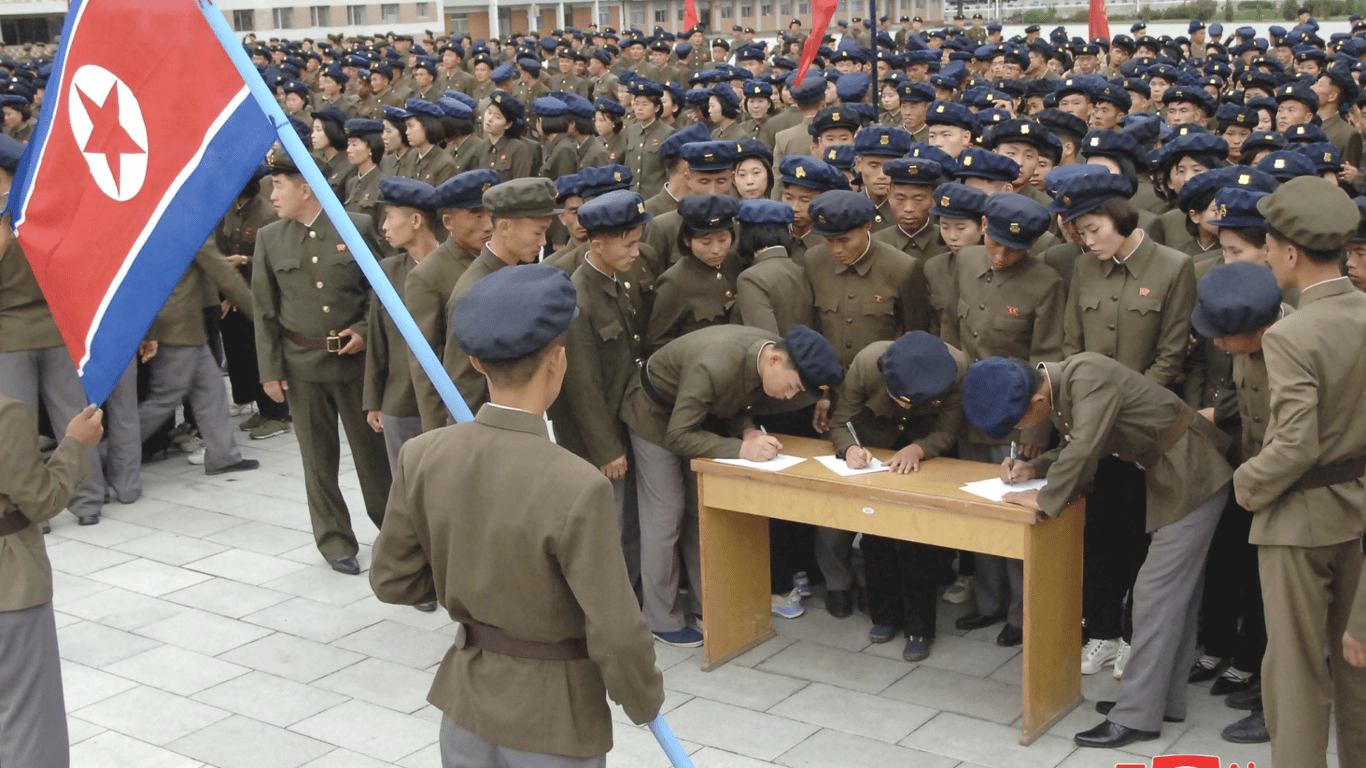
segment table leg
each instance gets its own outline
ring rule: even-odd
[[[1082,641],[1081,625],[1083,532],[1085,519],[1084,502],[1078,502],[1066,510],[1059,518],[1030,526],[1026,530],[1024,577],[1023,708],[1021,745],[1029,745],[1082,702],[1080,665]]]
[[[700,531],[703,609],[705,625],[704,670],[710,671],[774,636],[771,626],[768,519],[712,507],[700,506]]]

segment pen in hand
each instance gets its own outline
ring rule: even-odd
[[[1018,459],[1018,444],[1016,441],[1012,441],[1010,445],[1010,478],[1009,485],[1014,485],[1015,467],[1016,462]]]

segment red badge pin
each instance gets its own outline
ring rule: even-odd
[[[339,252],[345,252],[346,250],[346,245],[344,243],[336,245],[336,250]]]
[[[1139,287],[1139,295],[1142,297],[1148,297],[1152,291],[1149,288],[1143,287]]]
[[[875,301],[880,303],[885,301],[884,297],[878,295],[873,296],[874,300]]]
[[[500,161],[505,161],[507,160],[507,156],[508,155],[504,154],[500,156]]]
[[[1020,316],[1020,311],[1018,307],[1008,306],[1007,305],[1006,310],[1008,315],[1016,317]]]

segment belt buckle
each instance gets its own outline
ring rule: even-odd
[[[343,347],[343,340],[338,334],[330,332],[326,339],[326,351],[330,353],[340,353]]]
[[[460,650],[464,650],[468,644],[468,634],[465,624],[457,624],[457,628],[453,643],[454,647]]]

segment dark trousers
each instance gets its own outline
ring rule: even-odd
[[[1232,499],[1222,512],[1209,552],[1205,581],[1201,629],[1205,654],[1229,660],[1232,666],[1240,671],[1256,672],[1260,670],[1267,643],[1266,628],[1258,566],[1257,547],[1248,542],[1252,515]]]
[[[869,609],[873,623],[903,628],[906,634],[931,638],[935,637],[937,598],[937,573],[953,551],[917,542],[907,542],[864,534],[861,544],[867,587]]]
[[[247,315],[235,309],[220,321],[222,347],[227,361],[233,403],[240,404],[255,402],[261,415],[268,420],[286,420],[290,417],[287,403],[277,403],[265,395],[260,380],[254,336],[254,325]]]
[[[793,589],[792,577],[795,573],[805,572],[813,585],[823,580],[815,555],[816,526],[775,519],[770,519],[769,525],[771,594],[786,594]],[[790,413],[758,416],[755,420],[771,433],[819,438],[812,425],[815,405]]]
[[[1100,459],[1095,476],[1093,489],[1087,498],[1087,517],[1084,536],[1083,587],[1083,617],[1087,636],[1092,639],[1128,639],[1132,634],[1132,601],[1128,600],[1139,571],[1147,555],[1149,537],[1145,532],[1146,508],[1146,480],[1144,471],[1136,465],[1111,457]]]

